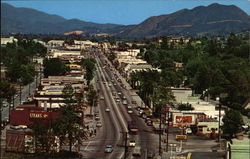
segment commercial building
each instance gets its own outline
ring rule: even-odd
[[[249,159],[250,157],[250,140],[247,136],[243,136],[242,134],[240,135],[238,135],[237,138],[232,139],[232,141],[230,142],[228,142],[227,147],[228,151],[227,152],[227,159]]]

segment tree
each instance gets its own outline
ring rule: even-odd
[[[16,91],[16,89],[12,86],[11,85],[7,80],[1,80],[0,83],[0,97],[6,99],[7,99],[7,100],[10,104],[10,101],[11,97],[15,95]]]
[[[45,77],[52,76],[60,76],[65,75],[68,70],[69,72],[69,69],[66,65],[66,64],[62,62],[59,58],[53,58],[49,59],[45,58],[43,62],[44,68],[44,75]]]
[[[94,75],[94,71],[96,70],[95,65],[95,60],[93,59],[83,59],[81,62],[82,67],[86,70],[86,75],[85,77],[87,81],[88,86],[89,85],[91,80],[93,79]]]
[[[152,95],[154,109],[154,113],[157,117],[160,114],[163,107],[164,106],[174,105],[173,104],[173,102],[175,99],[171,91],[166,87],[161,85],[157,85],[154,90],[153,97]]]
[[[81,127],[82,124],[80,119],[77,115],[77,110],[76,100],[74,92],[74,90],[71,85],[65,85],[63,92],[65,103],[65,104],[60,107],[60,116],[58,120],[55,125],[55,133],[58,137],[59,135],[60,143],[62,143],[67,137],[69,144],[69,151],[72,152],[72,145],[77,141],[82,139],[86,137],[83,131],[83,127]]]
[[[243,120],[240,112],[236,110],[232,110],[232,109],[228,112],[227,112],[222,120],[223,122],[222,131],[223,129],[223,134],[228,134],[231,139],[234,135],[242,130],[241,127],[243,124]]]
[[[91,108],[90,111],[91,116],[92,114],[92,108],[95,106],[97,106],[98,98],[97,93],[93,88],[91,85],[89,88],[89,90],[87,94],[87,103],[90,107]]]

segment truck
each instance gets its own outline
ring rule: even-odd
[[[133,150],[133,151],[132,155],[135,156],[141,156],[141,147],[139,146],[135,146]]]
[[[137,134],[138,130],[138,128],[135,121],[132,121],[128,122],[128,130],[130,134],[135,134],[133,135]]]

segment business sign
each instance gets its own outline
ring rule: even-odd
[[[32,118],[39,119],[43,119],[48,118],[49,115],[48,112],[30,112],[29,117]]]
[[[191,124],[192,122],[192,116],[176,116],[176,123],[179,124],[185,124],[186,123]]]
[[[135,92],[136,93],[140,91],[137,89],[131,89],[131,92]]]

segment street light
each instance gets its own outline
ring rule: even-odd
[[[218,142],[220,142],[220,135],[221,133],[220,128],[221,114],[221,110],[220,97],[216,97],[216,101],[218,101],[219,107],[219,116],[218,129]]]

